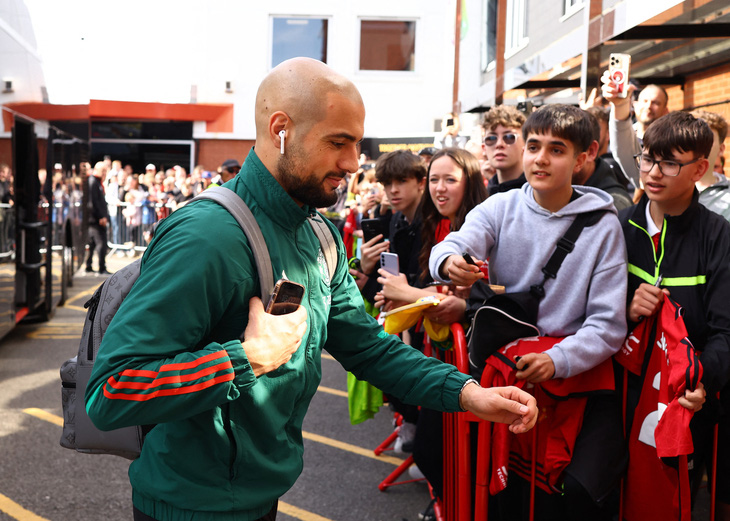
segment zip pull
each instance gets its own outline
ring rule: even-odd
[[[84,309],[89,309],[88,316],[90,321],[93,322],[100,300],[101,286],[84,305]]]

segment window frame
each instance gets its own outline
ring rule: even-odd
[[[301,15],[279,14],[269,14],[269,34],[268,57],[267,66],[269,70],[273,69],[276,65],[273,64],[274,52],[274,23],[275,19],[297,19],[308,20],[327,21],[327,33],[326,37],[327,41],[325,52],[326,50],[327,59],[324,63],[329,61],[331,54],[331,28],[332,16],[324,15]]]
[[[505,51],[504,58],[508,59],[527,47],[529,43],[527,17],[527,0],[507,0],[506,14]]]
[[[359,16],[357,19],[357,29],[358,39],[355,51],[355,70],[358,75],[379,75],[402,76],[414,76],[419,73],[420,63],[420,54],[419,49],[421,48],[420,21],[419,17],[397,17]],[[384,69],[380,70],[360,69],[360,58],[362,46],[362,22],[409,22],[414,24],[414,29],[415,33],[414,40],[414,65],[413,70],[390,70]]]
[[[575,4],[571,5],[572,0],[564,0],[563,5],[563,14],[558,21],[564,21],[580,11],[584,8],[586,1],[584,0],[575,0]]]
[[[482,73],[488,73],[496,68],[497,48],[498,16],[499,4],[499,0],[483,0],[482,7],[481,27],[484,32],[480,44],[480,68]],[[488,26],[490,22],[489,13],[490,3],[495,3],[495,12],[494,27],[495,31],[494,48],[493,52],[494,58],[485,63],[489,56],[489,30]]]

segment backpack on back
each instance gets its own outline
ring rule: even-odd
[[[154,426],[133,426],[102,432],[92,423],[86,412],[85,391],[102,338],[118,309],[139,276],[141,267],[141,257],[115,273],[100,286],[84,306],[88,309],[77,356],[65,361],[60,370],[62,385],[62,403],[64,423],[60,443],[63,447],[90,454],[110,454],[132,459],[140,455],[145,434]],[[234,217],[246,235],[253,251],[261,288],[262,300],[270,295],[274,287],[273,270],[265,241],[256,221],[246,204],[232,191],[223,187],[210,187],[194,199],[211,199],[227,209]],[[315,215],[308,220],[320,242],[331,278],[337,264],[336,243],[329,229],[319,216]]]

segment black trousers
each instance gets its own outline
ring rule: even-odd
[[[88,245],[89,247],[88,256],[86,260],[86,270],[88,271],[92,270],[92,264],[94,252],[96,250],[98,258],[98,264],[100,272],[106,271],[105,259],[108,247],[107,244],[107,230],[106,226],[96,225],[89,225],[88,230]]]
[[[133,521],[158,521],[153,518],[145,514],[140,511],[135,507],[133,507],[133,515],[134,513]],[[258,520],[256,521],[275,521],[276,519],[278,507],[278,501],[277,501],[270,512]]]

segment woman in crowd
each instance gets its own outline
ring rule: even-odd
[[[422,245],[419,255],[419,263],[421,275],[416,288],[407,283],[405,275],[392,276],[383,270],[380,271],[383,289],[376,297],[376,302],[382,304],[389,300],[386,307],[390,308],[413,302],[424,296],[432,295],[434,290],[428,286],[432,282],[428,270],[428,261],[432,247],[439,242],[451,231],[460,229],[468,212],[485,199],[487,195],[478,162],[474,156],[465,150],[456,148],[443,148],[434,155],[429,167],[427,181],[427,189],[424,193],[420,204]],[[466,304],[464,299],[456,296],[450,292],[444,296],[439,305],[429,309],[426,313],[431,320],[440,323],[451,323],[462,319]]]
[[[421,200],[419,210],[422,220],[421,230],[422,244],[419,254],[419,263],[421,274],[416,287],[409,285],[404,274],[391,275],[383,269],[379,270],[382,291],[376,295],[376,305],[384,306],[388,309],[413,302],[424,296],[434,295],[436,289],[430,285],[432,281],[429,274],[428,261],[432,247],[446,237],[450,231],[458,230],[462,225],[469,211],[486,199],[487,193],[478,160],[468,151],[457,148],[445,148],[438,151],[433,157],[428,170],[427,187]],[[431,485],[435,496],[441,497],[443,475],[441,450],[442,444],[441,434],[442,430],[441,413],[420,409],[413,447],[414,460]],[[427,308],[425,314],[432,322],[447,324],[463,320],[466,307],[465,295],[458,295],[453,288],[438,294],[441,299],[439,305]],[[423,520],[435,520],[432,504],[420,515]]]

